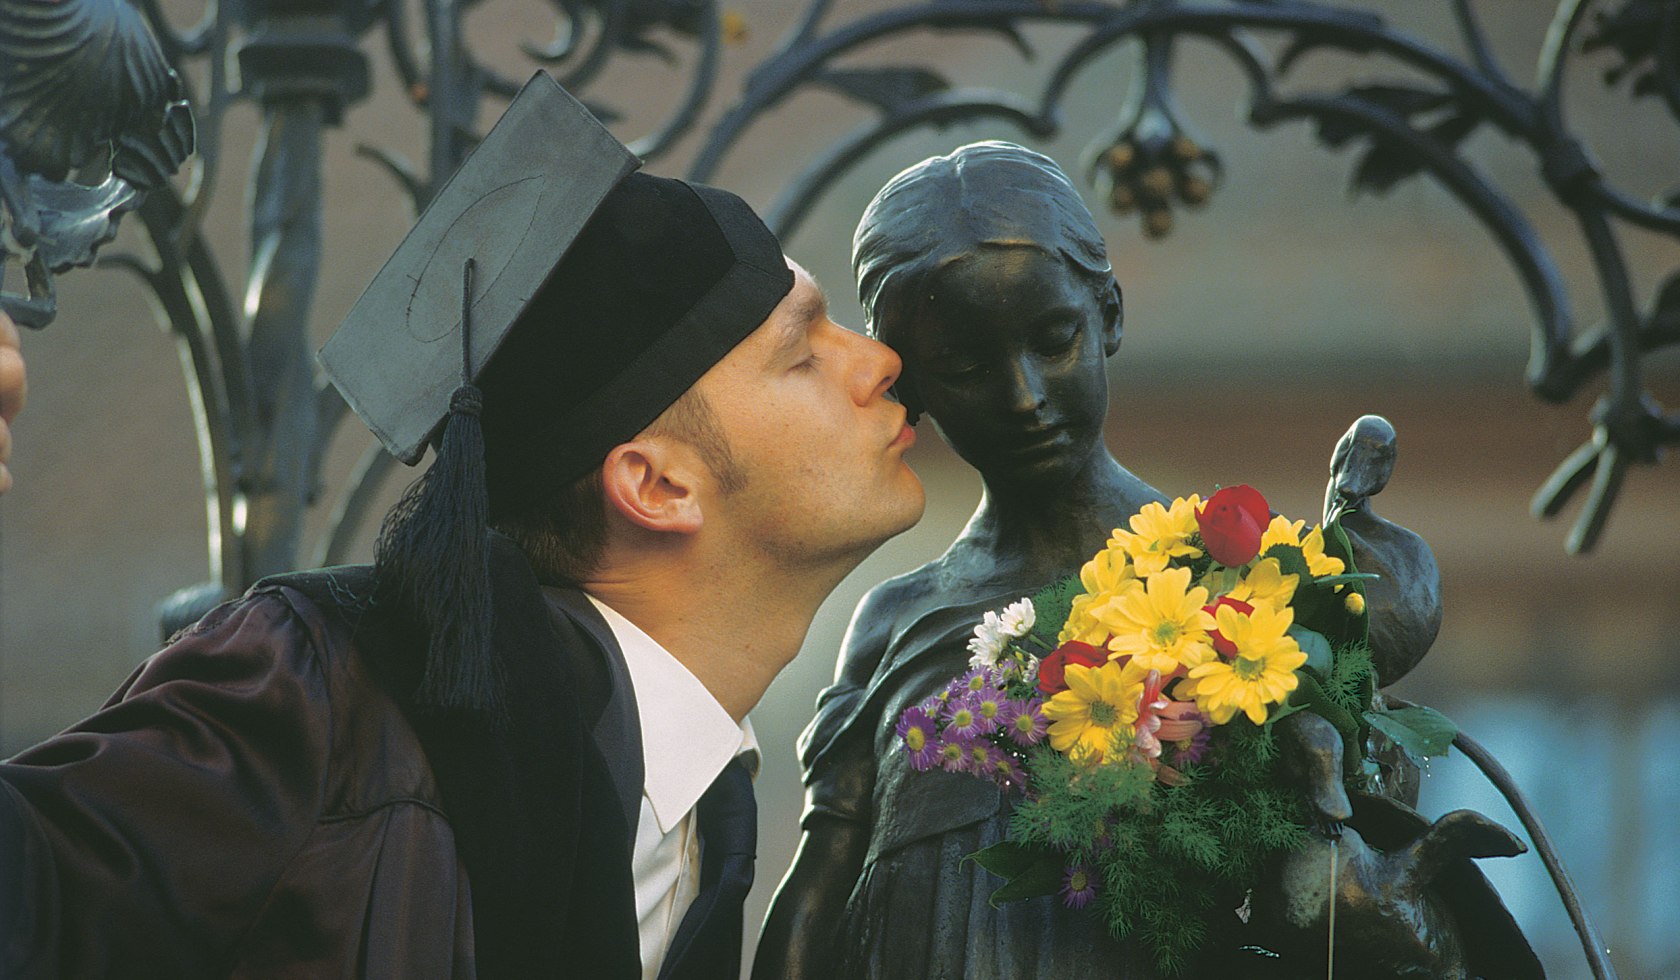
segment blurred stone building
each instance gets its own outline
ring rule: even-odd
[[[1244,481],[1261,488],[1278,511],[1304,518],[1318,513],[1331,446],[1362,412],[1384,413],[1400,432],[1401,462],[1377,509],[1432,541],[1442,568],[1447,620],[1433,654],[1395,690],[1444,710],[1503,759],[1549,823],[1625,978],[1679,976],[1680,762],[1680,475],[1671,464],[1633,471],[1598,550],[1582,558],[1563,553],[1565,526],[1532,522],[1527,499],[1556,463],[1588,435],[1589,396],[1561,408],[1539,403],[1521,385],[1532,316],[1516,275],[1485,230],[1433,182],[1410,180],[1383,197],[1349,197],[1350,154],[1326,152],[1303,123],[1255,133],[1237,116],[1244,80],[1220,51],[1186,43],[1175,72],[1185,114],[1223,157],[1226,173],[1204,209],[1178,213],[1170,236],[1146,242],[1136,218],[1115,218],[1077,175],[1103,225],[1126,298],[1126,339],[1113,364],[1109,443],[1123,463],[1170,495]],[[154,603],[175,589],[205,578],[205,515],[194,430],[174,342],[157,328],[145,292],[121,271],[88,271],[63,279],[59,323],[24,340],[33,390],[16,432],[16,489],[0,502],[0,756],[13,753],[95,709],[158,641]],[[911,458],[930,489],[928,518],[868,561],[824,608],[799,659],[775,684],[753,717],[767,755],[761,779],[760,877],[748,918],[760,915],[795,846],[801,797],[793,742],[829,674],[850,607],[868,585],[937,556],[974,508],[979,481],[928,431]],[[375,89],[328,138],[324,259],[315,300],[317,343],[328,335],[412,220],[394,184],[353,150],[365,142],[424,158],[423,129],[373,42]],[[868,196],[902,166],[977,138],[1016,138],[1050,152],[1074,173],[1083,147],[1110,124],[1123,93],[1123,50],[1096,61],[1076,80],[1061,138],[1038,143],[1000,123],[913,132],[884,146],[847,175],[785,246],[828,287],[837,321],[860,326],[847,263],[851,232]],[[1653,99],[1633,105],[1582,69],[1566,104],[1606,169],[1638,194],[1659,194],[1680,180],[1680,132]],[[851,101],[819,90],[776,107],[735,148],[714,180],[764,206],[816,154],[867,114]],[[881,63],[935,62],[949,75],[1036,95],[1044,66],[1083,32],[1047,26],[1029,34],[1041,58],[1025,62],[1003,38],[975,33],[913,35],[870,50]],[[1465,147],[1526,207],[1569,280],[1578,323],[1598,321],[1603,305],[1572,219],[1551,200],[1530,156],[1486,130]],[[1573,936],[1537,859],[1483,862],[1557,977],[1586,976]],[[246,260],[240,201],[255,115],[248,104],[231,112],[209,235],[225,273],[237,277]],[[589,93],[625,113],[615,128],[627,137],[667,108],[682,72],[655,59],[622,58]],[[747,35],[728,49],[707,118],[715,118],[795,18],[795,3],[748,0],[737,5]],[[553,29],[541,4],[492,0],[474,9],[466,26],[490,61],[517,78],[528,66],[516,45]],[[1479,4],[1499,55],[1519,79],[1529,78],[1551,12],[1548,4],[1504,0]],[[1514,827],[1515,820],[1470,766],[1450,756],[1431,765],[1423,803],[1431,814],[1470,805]],[[1674,242],[1630,232],[1626,249],[1642,304],[1680,263]],[[1364,4],[1426,37],[1451,38],[1449,4]],[[326,479],[340,481],[370,440],[353,422],[333,447]],[[1680,405],[1680,372],[1672,355],[1651,360],[1657,397]],[[699,141],[693,136],[651,170],[680,176]],[[886,5],[882,0],[840,0],[829,19],[838,23]],[[1359,78],[1359,62],[1329,59],[1301,69]],[[184,3],[169,8],[187,23],[197,12]]]

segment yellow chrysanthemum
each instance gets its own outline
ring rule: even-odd
[[[1261,554],[1274,545],[1281,544],[1300,547],[1301,542],[1301,532],[1305,526],[1305,520],[1291,521],[1284,516],[1274,516],[1262,535],[1260,547]]]
[[[1260,554],[1264,554],[1272,545],[1283,544],[1301,548],[1309,570],[1314,577],[1340,574],[1345,571],[1345,564],[1339,559],[1325,554],[1322,527],[1315,525],[1312,530],[1303,536],[1304,520],[1290,521],[1280,515],[1273,518],[1261,539]]]
[[[1230,598],[1256,605],[1265,605],[1273,609],[1286,609],[1292,600],[1298,584],[1299,575],[1282,575],[1280,563],[1274,558],[1265,558],[1256,563],[1242,580],[1227,593]]]
[[[1102,604],[1125,590],[1141,587],[1124,549],[1110,547],[1099,553],[1083,566],[1080,573],[1084,593],[1074,598],[1066,621],[1058,636],[1058,642],[1078,641],[1100,647],[1107,638],[1109,631],[1090,614],[1091,608]]]
[[[1190,669],[1188,681],[1180,686],[1180,693],[1193,696],[1199,708],[1216,724],[1226,724],[1240,710],[1255,724],[1265,723],[1268,705],[1281,702],[1299,685],[1295,672],[1308,658],[1287,631],[1294,617],[1291,609],[1275,610],[1257,604],[1252,614],[1244,615],[1229,605],[1220,605],[1215,618],[1219,632],[1236,646],[1237,654],[1230,662],[1218,658]]]
[[[1167,675],[1181,665],[1188,667],[1202,663],[1216,656],[1207,637],[1214,621],[1203,608],[1209,602],[1206,588],[1190,587],[1191,574],[1188,568],[1170,568],[1148,577],[1144,587],[1128,590],[1103,605],[1092,608],[1092,615],[1113,635],[1108,645],[1114,656],[1130,655],[1144,672],[1153,669]]]
[[[1341,559],[1325,554],[1322,528],[1315,525],[1311,532],[1302,540],[1301,545],[1309,570],[1316,577],[1339,575],[1345,571],[1345,564]]]
[[[1148,503],[1129,519],[1130,531],[1116,527],[1108,546],[1121,548],[1129,555],[1139,577],[1146,577],[1164,569],[1172,557],[1199,557],[1201,550],[1189,544],[1190,537],[1198,532],[1195,513],[1201,502],[1198,495],[1174,500],[1169,509],[1156,502]]]
[[[1096,668],[1070,665],[1063,676],[1068,687],[1045,702],[1041,711],[1049,722],[1048,735],[1052,748],[1076,760],[1101,762],[1116,734],[1128,741],[1133,735],[1132,726],[1137,717],[1138,702],[1143,688],[1143,673],[1132,666],[1111,662]]]

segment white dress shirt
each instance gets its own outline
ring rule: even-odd
[[[632,858],[643,980],[656,979],[671,940],[699,891],[700,843],[693,811],[698,801],[729,762],[740,755],[755,776],[758,766],[758,745],[749,719],[738,724],[691,672],[642,630],[594,596],[588,596],[608,624],[623,653],[636,700],[643,752],[644,784]]]

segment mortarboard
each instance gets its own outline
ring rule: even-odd
[[[417,705],[500,714],[501,678],[490,643],[493,622],[485,528],[489,521],[529,513],[647,426],[764,321],[794,283],[775,236],[739,197],[724,191],[634,172],[640,162],[558,84],[539,71],[441,190],[319,354],[327,375],[390,453],[412,466],[436,443],[437,460],[386,516],[375,552],[375,604],[424,634],[425,664],[412,700]]]
[[[636,157],[545,72],[538,72],[526,83],[495,126],[438,193],[318,355],[327,375],[387,450],[406,464],[415,464],[448,413],[451,394],[463,382],[463,263],[474,259],[469,364],[475,379],[611,190],[640,165]]]

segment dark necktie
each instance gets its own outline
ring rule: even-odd
[[[701,798],[695,809],[701,848],[701,867],[698,893],[673,938],[659,975],[660,980],[731,980],[739,976],[743,931],[743,904],[752,883],[756,850],[756,807],[750,774],[739,756],[729,763]]]

